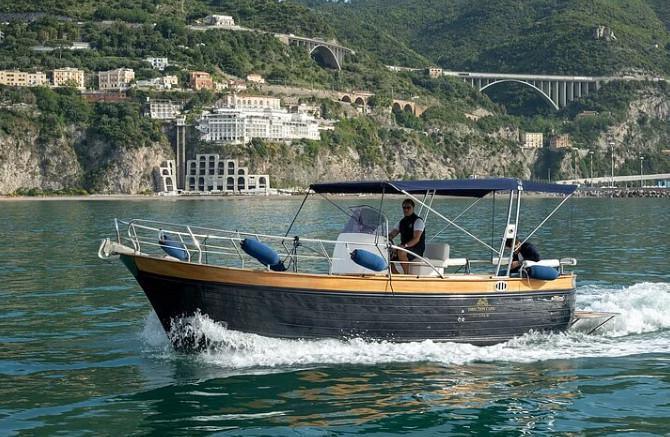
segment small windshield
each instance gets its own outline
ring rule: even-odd
[[[349,220],[343,228],[342,233],[356,233],[373,234],[377,233],[377,230],[382,231],[387,219],[377,209],[367,206],[356,206],[354,207],[350,207],[351,215]]]

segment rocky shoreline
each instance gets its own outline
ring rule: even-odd
[[[660,188],[656,187],[650,188],[594,188],[587,187],[583,188],[579,188],[575,194],[578,197],[609,198],[670,198],[670,189],[666,188]]]

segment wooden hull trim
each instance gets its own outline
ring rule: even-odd
[[[481,275],[473,275],[453,276],[445,278],[419,277],[406,275],[393,277],[391,281],[385,276],[348,276],[309,274],[245,269],[189,263],[138,255],[121,255],[130,270],[135,269],[140,272],[172,278],[233,285],[305,290],[353,293],[436,294],[463,294],[496,293],[503,294],[566,290],[575,289],[575,276],[571,274],[564,275],[553,281],[544,281],[525,278],[498,278]]]

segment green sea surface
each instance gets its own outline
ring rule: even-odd
[[[120,435],[131,434],[190,435],[224,433],[232,435],[436,434],[551,434],[560,433],[662,435],[670,431],[670,202],[666,199],[572,199],[532,240],[545,257],[577,257],[577,309],[618,312],[620,316],[591,336],[581,329],[554,335],[530,334],[503,344],[485,347],[427,341],[399,344],[358,339],[307,341],[273,339],[231,331],[202,316],[199,327],[217,346],[205,352],[188,355],[174,352],[141,289],[121,262],[97,259],[99,239],[114,235],[113,218],[143,218],[221,228],[283,234],[302,199],[290,197],[233,199],[0,201],[0,347],[0,435]],[[312,198],[292,234],[334,238],[347,218],[327,201]],[[458,221],[487,242],[501,229],[506,203],[500,198],[492,216],[490,200],[484,199]],[[557,203],[556,199],[529,198],[523,202],[521,233],[528,233]],[[488,253],[451,227],[439,238],[452,244],[451,256],[486,257]],[[445,199],[434,203],[437,209],[452,218],[469,205],[468,199]],[[386,211],[392,223],[401,217],[400,199],[388,199]],[[341,205],[379,204],[376,197],[334,199]],[[444,227],[433,215],[427,221],[429,237]]]

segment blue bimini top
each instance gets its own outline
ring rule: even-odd
[[[463,179],[441,180],[393,181],[369,181],[325,183],[313,184],[309,187],[316,193],[347,193],[351,194],[362,193],[381,193],[392,194],[433,192],[437,195],[443,195],[469,197],[483,197],[492,192],[507,191],[524,191],[570,195],[576,190],[577,185],[543,183],[539,182],[525,181],[513,178],[492,178],[490,179]]]

